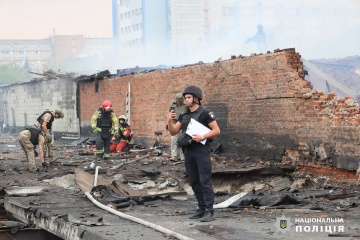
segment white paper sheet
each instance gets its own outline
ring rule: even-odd
[[[196,119],[191,118],[190,122],[187,128],[186,134],[187,134],[192,137],[193,134],[196,134],[203,135],[211,131],[212,130],[195,120]],[[207,139],[205,139],[200,142],[204,145],[205,145]]]

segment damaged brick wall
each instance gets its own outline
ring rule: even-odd
[[[70,133],[77,134],[79,130],[79,123],[76,111],[76,84],[70,79],[60,79],[58,80],[32,80],[32,81],[9,85],[0,87],[0,100],[4,105],[4,114],[3,116],[8,129],[6,130],[13,132],[18,132],[24,129],[24,126],[35,124],[37,118],[44,110],[48,109],[51,111],[58,109],[63,109],[65,113],[65,117],[63,119],[55,120],[53,126],[53,133]]]
[[[93,113],[101,104],[103,100],[108,99],[113,102],[115,112],[119,115],[125,113],[125,94],[129,82],[131,86],[131,126],[134,131],[134,140],[149,146],[155,141],[155,131],[162,131],[161,141],[169,143],[170,137],[165,128],[167,110],[176,93],[182,91],[187,85],[196,85],[203,89],[203,105],[214,111],[222,133],[213,144],[214,148],[221,142],[225,155],[240,156],[242,160],[249,157],[254,161],[266,160],[287,161],[308,160],[328,164],[347,169],[357,169],[360,154],[359,141],[359,106],[350,99],[341,99],[331,94],[323,96],[321,91],[312,90],[310,83],[304,79],[304,73],[300,55],[293,49],[286,49],[263,55],[256,55],[211,63],[186,66],[179,68],[127,75],[113,79],[107,79],[99,81],[98,92],[95,92],[95,82],[87,82],[79,83],[81,108],[80,115],[83,132],[90,132],[90,120]]]

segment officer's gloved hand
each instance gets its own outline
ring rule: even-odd
[[[42,164],[43,168],[48,169],[49,167],[48,163],[47,162],[43,162]]]
[[[94,127],[93,129],[93,133],[96,133],[101,132],[101,129],[97,127]]]

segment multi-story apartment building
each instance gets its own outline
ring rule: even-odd
[[[7,65],[11,64],[21,67],[27,65],[31,71],[40,72],[49,68],[65,68],[65,70],[73,70],[77,71],[89,69],[94,70],[97,64],[104,62],[111,57],[107,57],[110,53],[113,47],[113,40],[109,38],[105,38],[89,39],[85,38],[81,35],[53,35],[46,39],[30,40],[24,40],[12,39],[6,40],[0,39],[0,65]],[[91,66],[95,67],[92,69]]]
[[[42,69],[46,66],[52,65],[54,61],[54,50],[51,38],[47,39],[37,40],[14,40],[16,39],[8,40],[0,40],[0,65],[8,65],[10,64],[22,67],[26,64],[32,69],[35,70]]]

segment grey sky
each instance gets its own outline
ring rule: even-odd
[[[62,35],[82,34],[86,37],[112,37],[112,21],[111,0],[0,0],[0,39],[41,39],[46,38],[53,34],[53,28],[57,35]]]
[[[360,0],[239,0],[239,7],[253,6],[255,1],[261,10],[256,13],[245,12],[251,16],[251,20],[242,19],[244,12],[239,13],[239,33],[220,33],[216,40],[209,42],[196,51],[189,51],[191,55],[184,56],[184,63],[200,61],[210,62],[219,58],[228,59],[232,55],[247,55],[257,51],[256,44],[245,44],[246,39],[255,34],[257,25],[262,24],[266,35],[267,49],[271,51],[277,48],[295,48],[305,59],[326,58],[340,58],[348,56],[360,55]],[[53,28],[57,35],[81,34],[86,37],[112,37],[112,21],[111,0],[0,0],[0,39],[39,39],[46,38],[53,34]],[[167,64],[165,62],[150,62],[143,65]],[[280,7],[282,11],[272,10],[272,6]],[[166,62],[172,65],[172,60]],[[177,61],[181,56],[176,56]]]

